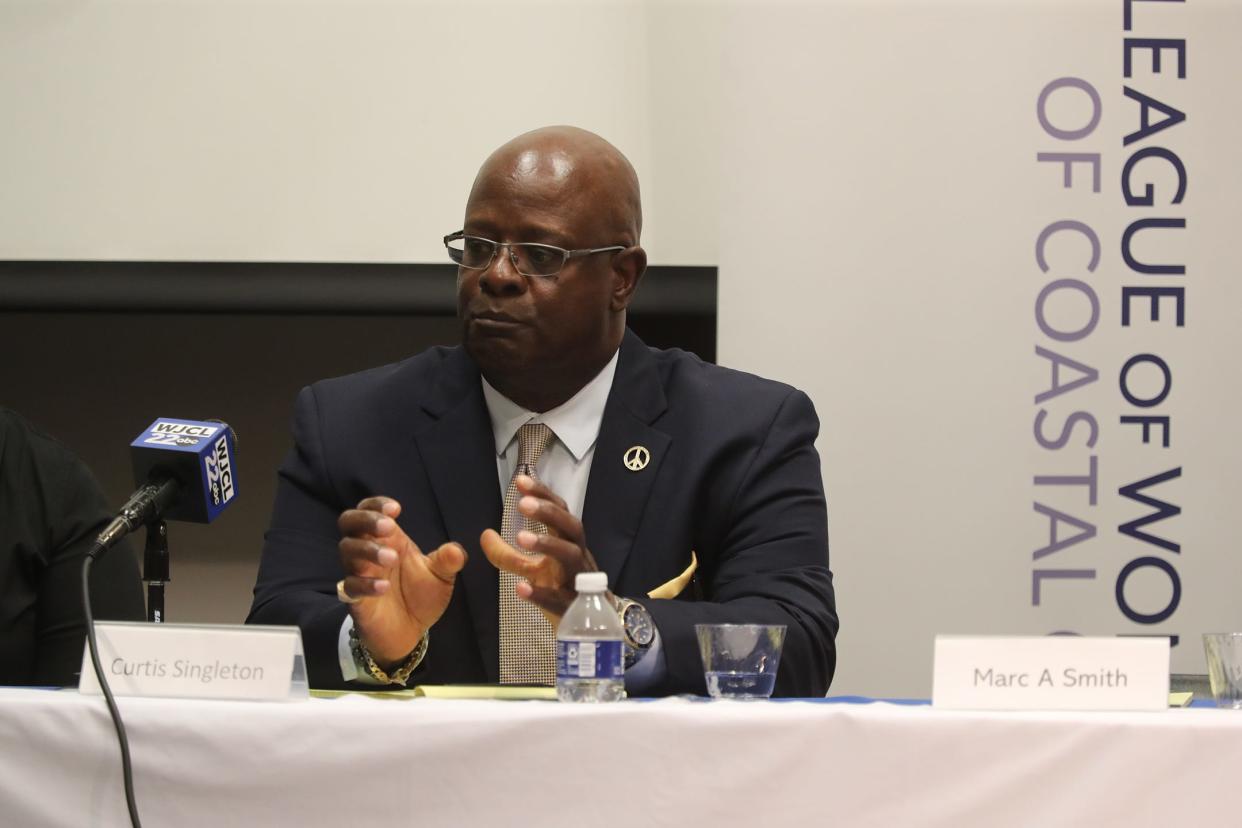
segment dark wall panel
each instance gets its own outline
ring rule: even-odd
[[[74,449],[95,471],[112,503],[120,505],[132,489],[127,445],[156,416],[223,419],[238,431],[239,500],[212,527],[170,523],[172,579],[167,596],[168,620],[240,623],[246,612],[274,490],[275,470],[290,444],[288,426],[293,398],[309,382],[398,360],[435,344],[457,344],[458,322],[450,313],[394,314],[130,312],[100,311],[84,306],[73,312],[0,310],[0,405],[12,408]],[[712,313],[633,313],[630,325],[652,345],[684,347],[712,360],[715,353],[714,278],[709,299]]]
[[[94,469],[111,501],[119,506],[132,488],[127,445],[156,416],[223,419],[238,431],[239,500],[212,526],[170,523],[172,578],[167,597],[169,621],[239,622],[244,618],[274,489],[274,472],[290,443],[288,426],[293,398],[300,388],[315,380],[393,361],[433,344],[456,343],[457,325],[452,317],[204,315],[0,313],[0,404],[14,409],[76,451]]]

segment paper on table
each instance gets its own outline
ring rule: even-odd
[[[1169,707],[1187,707],[1193,699],[1193,692],[1171,692],[1169,695]]]
[[[539,686],[497,685],[421,685],[410,689],[391,691],[310,690],[311,696],[317,698],[337,698],[349,695],[361,695],[374,698],[393,699],[429,698],[448,699],[538,700],[557,700],[555,687]]]
[[[534,700],[557,700],[556,687],[544,686],[499,685],[423,685],[414,688],[414,694],[428,698],[467,699]]]

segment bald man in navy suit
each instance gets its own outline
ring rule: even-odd
[[[553,631],[574,596],[574,575],[603,569],[627,629],[627,687],[632,694],[653,695],[706,691],[694,628],[699,623],[771,623],[788,627],[775,695],[823,696],[835,671],[836,616],[814,408],[805,394],[789,386],[708,364],[683,351],[650,349],[625,327],[626,310],[646,268],[637,175],[619,150],[592,133],[563,126],[525,133],[491,154],[475,178],[462,230],[445,238],[458,266],[458,307],[464,345],[433,349],[396,364],[314,384],[300,393],[294,414],[294,447],[281,468],[274,512],[263,553],[250,622],[300,625],[313,687],[503,682],[501,626],[502,588],[535,608]],[[531,423],[551,429],[551,441],[529,475],[517,466],[519,431]],[[505,539],[499,531],[507,486],[526,527]]]

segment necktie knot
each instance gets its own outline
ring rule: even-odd
[[[533,474],[533,470],[540,456],[550,443],[554,435],[552,431],[545,423],[528,423],[520,427],[518,434],[519,445],[518,450],[518,471],[522,473]]]

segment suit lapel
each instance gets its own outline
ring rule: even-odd
[[[600,568],[610,573],[610,583],[616,583],[631,550],[655,481],[671,443],[670,436],[650,425],[667,407],[656,365],[647,347],[628,329],[622,345],[616,374],[605,409],[594,453],[583,512],[583,520],[588,545]],[[645,447],[651,458],[642,470],[631,470],[623,460],[633,447]]]
[[[415,436],[449,538],[467,548],[468,560],[459,577],[489,679],[496,682],[498,661],[498,574],[479,548],[479,536],[485,528],[500,526],[501,498],[498,485],[492,428],[482,393],[477,369],[461,349],[457,349],[448,359],[441,381],[423,406],[434,421]]]

